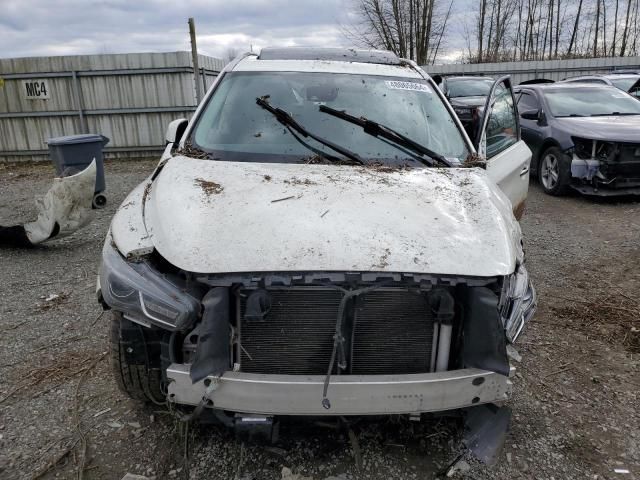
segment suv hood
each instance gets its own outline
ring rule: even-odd
[[[615,142],[640,143],[640,115],[632,116],[617,116],[583,117],[556,118],[557,126],[570,135],[582,138]]]
[[[235,162],[200,160],[183,157],[170,158],[155,180],[138,189],[147,238],[164,258],[181,269],[197,273],[304,271],[353,271],[406,272],[482,276],[511,274],[521,253],[521,232],[508,200],[487,177],[484,170],[431,168],[393,170],[383,167]],[[119,235],[115,227],[126,228],[126,222],[116,219],[112,225],[114,239]]]

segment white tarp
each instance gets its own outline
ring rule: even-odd
[[[0,244],[7,244],[17,246],[28,246],[27,240],[33,245],[41,243],[51,238],[69,235],[88,224],[91,218],[91,212],[96,180],[96,163],[95,158],[86,169],[72,176],[54,178],[53,184],[44,197],[36,199],[36,206],[39,214],[35,221],[24,224],[24,226],[0,227]]]

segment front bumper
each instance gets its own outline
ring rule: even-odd
[[[640,195],[640,187],[626,187],[610,188],[604,187],[596,188],[591,185],[580,184],[578,185],[572,185],[573,188],[579,192],[585,195],[597,196],[604,197],[623,196],[632,195]]]
[[[597,159],[580,159],[574,152],[571,163],[572,188],[585,195],[608,197],[613,196],[640,195],[640,160],[635,160],[635,153],[631,161],[628,154],[625,160],[602,161]]]
[[[507,400],[511,392],[511,380],[507,377],[493,372],[477,369],[466,369],[423,374],[389,375],[335,376],[331,378],[328,391],[331,408],[326,410],[322,404],[324,376],[268,375],[227,371],[220,377],[208,377],[203,380],[192,384],[188,365],[173,364],[166,370],[169,381],[168,398],[170,402],[189,405],[199,405],[205,398],[211,408],[236,412],[269,415],[293,415],[312,416],[409,414],[450,410]],[[515,372],[512,366],[510,376]]]

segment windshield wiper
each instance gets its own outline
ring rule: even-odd
[[[278,121],[288,129],[296,131],[305,138],[309,137],[339,153],[345,157],[361,165],[364,165],[364,161],[355,153],[330,141],[316,135],[310,132],[300,125],[291,115],[280,108],[274,107],[268,102],[269,95],[264,95],[266,96],[256,98],[256,103],[261,107],[275,116]]]
[[[428,161],[421,157],[417,157],[422,163],[429,166],[433,166],[436,161],[446,166],[451,167],[452,163],[440,154],[435,152],[387,126],[370,120],[364,117],[359,118],[342,111],[334,109],[325,105],[320,105],[318,110],[359,126],[363,128],[364,132],[375,137],[380,137],[390,141],[415,153],[428,157],[433,161]]]
[[[449,94],[450,98],[456,99],[454,98],[459,98],[478,97],[485,97],[488,95],[488,91],[487,93],[477,94],[461,95],[457,95],[454,96]]]

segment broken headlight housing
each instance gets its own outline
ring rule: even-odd
[[[583,159],[595,159],[603,161],[613,158],[617,152],[617,147],[615,143],[604,141],[594,140],[571,136],[571,138],[574,144],[573,150],[578,158]]]
[[[142,323],[152,323],[169,330],[182,330],[190,326],[196,318],[200,309],[200,302],[179,285],[176,278],[172,278],[159,272],[146,261],[136,263],[127,261],[112,245],[109,238],[103,247],[103,256],[99,276],[101,292],[104,301],[109,307],[122,312],[133,321],[137,320]]]
[[[505,279],[502,295],[501,304],[501,311],[506,338],[510,343],[514,343],[521,332],[524,326],[534,314],[537,306],[535,289],[531,283],[528,272],[523,264],[519,264],[514,273]]]
[[[577,137],[571,137],[574,145],[573,149],[577,157],[581,159],[589,159],[593,158],[593,140],[586,139]]]

